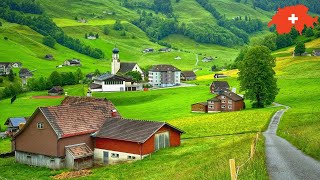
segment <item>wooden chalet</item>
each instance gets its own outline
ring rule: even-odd
[[[208,111],[208,106],[207,102],[200,102],[198,103],[192,104],[191,109],[192,112],[196,112],[205,113]]]
[[[238,111],[244,109],[245,107],[244,99],[240,96],[230,91],[226,91],[207,101],[207,105],[208,105],[207,109],[208,113],[214,112],[229,111]]]
[[[64,93],[64,89],[60,86],[56,86],[52,87],[49,91],[48,89],[48,95],[53,96],[59,95],[63,95]]]
[[[192,71],[181,71],[181,72],[180,76],[182,81],[195,80],[196,80],[196,74]]]
[[[230,87],[227,81],[213,81],[211,85],[210,86],[210,92],[213,94],[219,94],[228,90],[229,90]]]

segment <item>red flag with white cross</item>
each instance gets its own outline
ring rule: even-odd
[[[276,29],[279,34],[282,34],[289,33],[293,26],[301,35],[304,28],[304,26],[310,27],[314,28],[314,23],[318,23],[318,17],[313,17],[307,14],[309,9],[306,6],[302,5],[297,5],[295,6],[288,6],[283,8],[279,8],[277,13],[273,16],[272,20],[270,21],[268,25],[269,27],[274,24],[276,25]]]

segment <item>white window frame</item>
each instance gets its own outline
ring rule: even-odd
[[[226,103],[226,101],[224,100],[222,100],[221,103]]]
[[[232,109],[232,105],[228,105],[228,109]]]
[[[38,122],[37,125],[37,129],[44,129],[44,123],[42,122]]]
[[[111,158],[119,158],[119,154],[117,153],[111,153]]]
[[[221,96],[222,99],[226,99],[226,97],[225,96]]]
[[[232,104],[232,100],[228,100],[228,104]]]
[[[221,105],[221,108],[226,108],[225,105]]]

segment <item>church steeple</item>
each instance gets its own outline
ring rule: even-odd
[[[120,67],[119,51],[119,49],[115,47],[112,51],[112,64],[111,62],[112,72],[110,73],[115,74],[119,71]]]

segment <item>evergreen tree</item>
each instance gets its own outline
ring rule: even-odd
[[[314,33],[312,28],[307,28],[305,34],[306,37],[310,37],[314,36]]]
[[[239,75],[238,79],[240,82],[240,90],[245,92],[245,98],[251,100],[254,108],[261,108],[272,103],[277,95],[279,90],[277,87],[277,81],[275,77],[274,78],[275,72],[272,67],[275,67],[275,58],[271,55],[271,51],[267,47],[263,46],[255,46],[248,49],[248,51],[245,55],[239,66]]]
[[[99,38],[99,34],[98,33],[94,36],[98,39]]]
[[[304,43],[300,41],[300,42],[297,43],[295,47],[295,51],[294,49],[295,54],[299,54],[301,57],[301,54],[305,52],[306,48]]]
[[[124,75],[131,76],[134,81],[137,82],[142,80],[141,74],[139,72],[135,71],[130,71],[128,72]]]
[[[43,44],[49,47],[54,48],[55,43],[55,39],[50,36],[45,36],[43,39]]]
[[[100,76],[101,74],[99,70],[100,69],[96,69],[94,73],[94,76]]]
[[[12,69],[11,68],[8,76],[9,81],[13,82],[15,78],[15,77],[14,73]]]
[[[53,85],[51,86],[61,86],[62,84],[62,79],[60,74],[56,71],[54,71],[54,73],[53,71],[49,77],[48,81]]]

